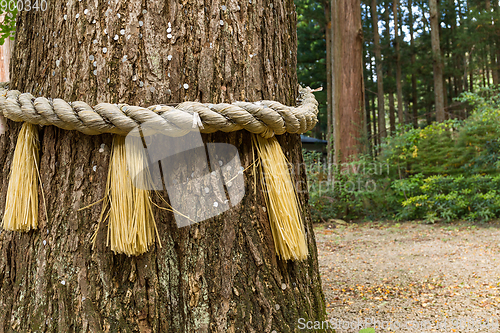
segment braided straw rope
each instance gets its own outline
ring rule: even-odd
[[[92,108],[86,103],[79,101],[69,103],[61,99],[35,98],[31,93],[21,93],[16,90],[8,90],[8,82],[0,83],[0,114],[13,121],[42,125],[53,125],[66,130],[76,130],[88,135],[96,135],[107,133],[126,135],[132,130],[144,123],[152,124],[166,134],[173,137],[183,136],[191,131],[199,131],[203,133],[212,133],[218,131],[231,132],[243,129],[267,138],[287,132],[301,134],[313,128],[317,122],[318,104],[310,88],[301,88],[298,107],[289,107],[274,101],[246,102],[241,102],[213,104],[194,102],[184,102],[174,107],[163,105],[154,105],[147,108],[122,104],[100,103]]]

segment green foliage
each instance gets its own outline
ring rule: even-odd
[[[0,16],[4,15],[4,19],[0,24],[0,45],[4,44],[6,39],[9,38],[14,41],[16,28],[17,8],[17,1],[11,0],[10,2],[6,0],[0,0]]]
[[[324,185],[320,188],[321,181],[326,184],[327,168],[321,164],[319,155],[305,154],[307,164],[314,160],[315,167],[308,170],[312,207],[315,220],[334,218],[356,219],[365,217],[369,219],[388,218],[399,220],[423,219],[429,222],[434,222],[439,220],[450,221],[458,219],[475,220],[488,220],[500,217],[500,144],[498,140],[500,136],[500,95],[498,90],[487,89],[474,94],[468,93],[461,96],[461,102],[468,103],[476,107],[473,113],[466,121],[449,120],[439,124],[433,124],[421,129],[411,129],[401,130],[386,140],[378,158],[374,160],[362,155],[358,161],[347,166],[343,165],[332,169],[335,189]],[[375,166],[376,172],[367,171],[366,165]],[[347,184],[362,184],[352,189]],[[366,187],[367,182],[373,182],[375,186]]]
[[[325,87],[323,91],[314,93],[319,103],[319,125],[325,132],[327,123],[326,110],[326,103],[327,99],[326,90],[327,81],[326,64],[326,46],[325,27],[326,23],[323,2],[312,0],[295,0],[297,12],[297,35],[298,39],[297,56],[297,74],[299,83],[303,86],[309,86],[312,88]]]

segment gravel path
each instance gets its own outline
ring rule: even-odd
[[[345,224],[340,221],[315,226],[320,268],[330,324],[342,327],[337,332],[359,332],[354,323],[367,327],[376,321],[376,332],[499,332],[500,316],[500,223],[474,224],[463,222],[427,225],[415,222],[401,223],[373,223]]]

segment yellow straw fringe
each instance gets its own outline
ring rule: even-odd
[[[284,260],[302,260],[307,258],[308,254],[308,250],[303,223],[299,210],[298,198],[288,168],[288,162],[276,138],[265,139],[259,136],[253,135],[253,142],[257,149],[258,155],[261,161],[260,165],[261,179],[262,186],[266,193],[265,195],[270,222],[276,251],[279,257]]]
[[[25,232],[38,227],[38,173],[39,153],[38,126],[25,122],[20,130],[12,162],[9,182],[6,199],[5,210],[3,221],[3,229],[13,231],[21,231]]]
[[[141,149],[132,145],[125,145],[125,136],[114,135],[113,148],[108,174],[107,191],[110,203],[108,234],[107,243],[115,253],[123,253],[129,256],[144,254],[154,242],[155,232],[158,237],[148,190],[137,188],[132,182],[130,175],[139,174],[143,185],[152,183],[151,177],[147,171],[147,162],[146,157]],[[146,171],[137,173],[141,169]],[[127,164],[127,156],[129,161]]]

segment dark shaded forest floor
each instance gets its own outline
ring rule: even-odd
[[[395,223],[389,222],[351,223],[333,222],[325,224],[315,225],[319,256],[319,261],[329,320],[344,326],[336,332],[357,332],[349,322],[358,322],[368,326],[375,321],[379,321],[376,332],[497,332],[500,319],[500,221],[483,224],[476,224],[465,222],[426,224],[415,222]]]

